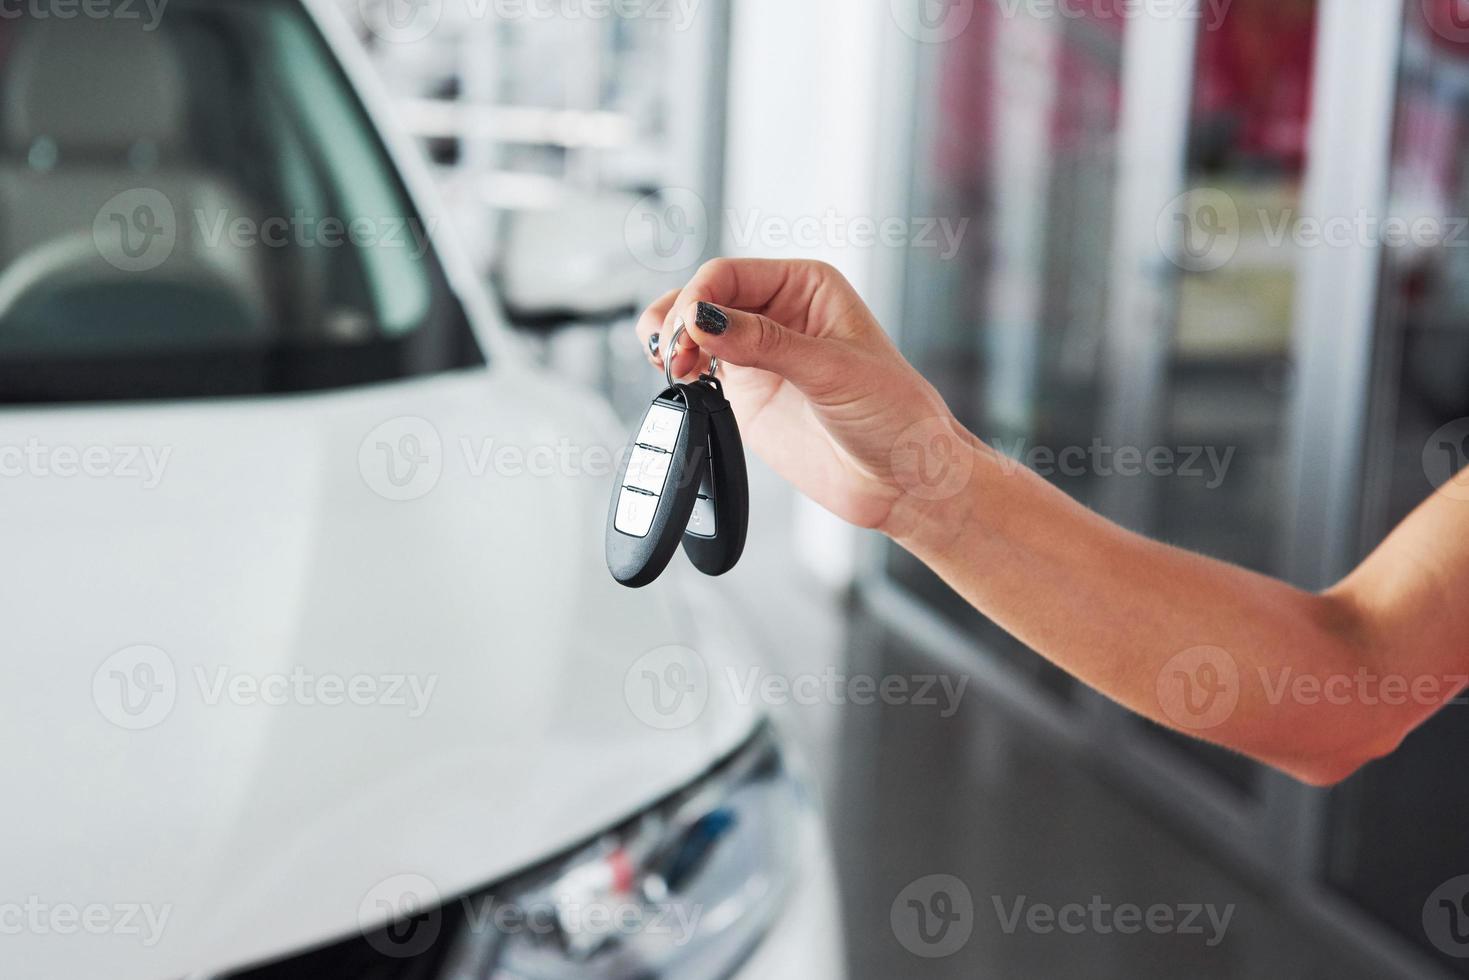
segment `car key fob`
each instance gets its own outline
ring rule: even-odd
[[[709,458],[704,468],[692,515],[683,537],[684,549],[697,569],[707,575],[720,576],[734,568],[743,553],[748,529],[749,511],[748,477],[741,437],[733,409],[724,398],[720,382],[706,375],[692,386],[707,389],[709,405]]]
[[[675,553],[696,506],[701,481],[708,468],[710,400],[700,385],[675,384],[660,393],[653,401],[624,460],[615,485],[609,511],[606,535],[606,551],[608,568],[618,583],[638,589],[657,580]]]

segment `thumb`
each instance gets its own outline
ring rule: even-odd
[[[730,364],[768,371],[782,376],[803,390],[819,386],[834,375],[833,357],[838,353],[833,345],[790,329],[766,316],[704,302],[690,303],[677,314],[690,336],[700,350]],[[675,357],[674,374],[679,377],[692,370],[697,362],[697,353],[684,349]]]

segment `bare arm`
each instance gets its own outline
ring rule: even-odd
[[[1469,471],[1427,501],[1353,574],[1325,594],[1308,593],[1261,575],[1148,540],[1110,523],[962,429],[935,390],[904,361],[851,287],[829,267],[815,263],[719,260],[707,266],[681,291],[667,295],[644,315],[637,328],[643,342],[684,322],[696,344],[674,357],[681,377],[709,352],[731,365],[722,376],[750,445],[800,490],[853,524],[881,530],[930,566],[970,603],[1042,655],[1114,700],[1162,724],[1250,755],[1312,784],[1332,784],[1386,753],[1469,682]]]
[[[1305,592],[1267,577],[1145,539],[1102,519],[1030,472],[974,445],[972,477],[961,492],[947,501],[912,501],[896,511],[893,536],[981,611],[1040,653],[1094,688],[1155,721],[1244,753],[1313,784],[1331,784],[1397,747],[1404,736],[1456,695],[1469,679],[1469,504],[1441,492],[1426,502],[1348,579],[1322,595]]]

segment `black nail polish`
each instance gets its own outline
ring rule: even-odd
[[[696,322],[700,329],[706,333],[716,336],[724,334],[729,326],[728,318],[722,310],[708,303],[701,302],[697,304]]]
[[[648,346],[651,353],[655,357],[659,354],[660,340],[660,334],[654,333],[649,337]]]

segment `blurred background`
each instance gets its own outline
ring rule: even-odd
[[[1333,582],[1432,489],[1429,436],[1469,413],[1469,238],[1469,10],[1455,0],[1364,4],[1349,0],[810,2],[701,0],[688,16],[472,20],[420,42],[394,38],[374,5],[348,3],[409,127],[433,160],[456,215],[514,316],[555,369],[595,382],[632,414],[653,383],[630,332],[633,311],[715,254],[816,257],[840,267],[973,431],[1049,472],[1066,491],[1137,530],[1315,588]],[[1469,870],[1469,784],[1458,773],[1469,725],[1457,704],[1414,735],[1400,752],[1331,791],[1306,788],[1242,759],[1150,726],[1075,684],[976,614],[906,554],[845,530],[757,469],[755,539],[733,581],[783,658],[851,674],[968,677],[969,687],[953,715],[920,704],[790,706],[834,805],[854,975],[1312,977],[1469,976],[1469,946],[1435,942],[1424,903],[1441,883]],[[1034,901],[1233,906],[1226,937],[1006,931],[994,896]],[[972,892],[973,934],[956,952],[917,961],[889,922],[904,887],[934,873],[956,877]],[[1169,447],[1181,462],[1169,472],[1130,472],[1118,447]],[[1085,466],[1062,467],[1043,451],[1092,446]]]

